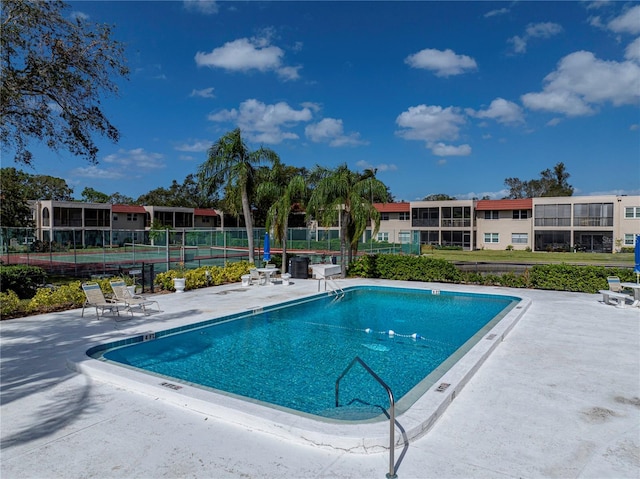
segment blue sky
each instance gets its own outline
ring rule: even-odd
[[[99,165],[94,166],[63,151],[56,153],[38,149],[34,172],[66,178],[77,199],[86,185],[108,194],[118,192],[135,198],[157,187],[169,187],[173,179],[180,183],[206,159],[207,148],[223,134],[239,126],[252,150],[262,145],[276,151],[285,164],[302,167],[347,165],[355,171],[374,167],[397,200],[413,201],[438,192],[463,198],[505,196],[504,178],[535,179],[545,169],[564,162],[576,195],[611,194],[640,194],[640,5],[636,2],[251,2],[208,2],[194,0],[154,2],[70,2],[73,15],[85,15],[90,21],[114,24],[114,37],[125,44],[131,78],[120,83],[120,96],[104,98],[102,107],[122,134],[119,144],[100,141]]]

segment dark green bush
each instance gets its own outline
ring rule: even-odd
[[[607,276],[618,276],[622,282],[626,282],[635,281],[635,277],[631,268],[607,268],[600,266],[582,266],[563,264],[549,264],[547,265],[536,265],[532,267],[529,272],[530,283],[532,288],[541,289],[563,291],[570,291],[592,293],[596,293],[601,289],[608,289]]]
[[[10,290],[14,291],[20,299],[28,299],[33,297],[36,293],[38,286],[46,283],[47,274],[42,268],[34,266],[24,265],[0,265],[0,291],[3,292]]]
[[[365,255],[353,262],[348,271],[349,276],[389,279],[394,280],[452,282],[492,286],[497,286],[591,293],[596,293],[601,289],[608,289],[607,276],[618,276],[622,282],[633,282],[636,278],[631,268],[606,268],[602,266],[586,266],[562,264],[535,265],[520,274],[512,273],[496,274],[472,272],[461,272],[452,264],[445,260],[423,257],[396,255]]]
[[[353,263],[349,270],[349,276],[371,277],[394,280],[451,282],[459,282],[462,278],[460,271],[451,263],[445,260],[419,256],[411,256],[384,254],[378,255],[366,255],[361,257]]]

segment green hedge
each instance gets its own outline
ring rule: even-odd
[[[503,286],[508,287],[591,293],[596,293],[601,289],[608,289],[607,276],[618,276],[622,282],[636,282],[636,277],[631,268],[607,268],[600,266],[585,266],[562,264],[534,265],[521,274],[511,272],[503,274],[484,274],[472,272],[462,272],[447,260],[424,257],[380,254],[382,255],[365,255],[353,262],[348,271],[349,276],[414,281],[452,282],[470,284]]]
[[[0,292],[7,292],[10,290],[16,293],[20,299],[28,299],[33,297],[36,293],[39,285],[46,283],[47,275],[45,271],[40,267],[25,265],[0,265]]]
[[[348,271],[349,276],[369,277],[396,280],[452,282],[459,282],[462,277],[461,273],[454,265],[446,260],[420,256],[410,256],[386,254],[366,255],[353,262]]]

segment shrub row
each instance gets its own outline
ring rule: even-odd
[[[85,296],[82,290],[80,280],[53,288],[38,288],[31,299],[23,299],[14,291],[10,289],[0,293],[0,316],[5,319],[35,314],[40,314],[82,307],[85,300]],[[242,275],[248,273],[250,266],[249,262],[231,263],[224,267],[203,267],[186,271],[185,276],[187,280],[187,289],[192,289],[232,282],[239,282]],[[165,290],[173,291],[173,280],[179,273],[174,270],[156,275],[156,282]],[[113,278],[96,280],[105,295],[111,294],[112,290],[109,283]],[[131,283],[130,278],[126,278],[127,283]]]
[[[39,285],[46,283],[47,274],[42,268],[34,266],[24,265],[0,265],[0,292],[6,292],[10,290],[14,292],[20,299],[28,299],[35,295]]]
[[[349,268],[349,276],[414,281],[452,282],[483,285],[492,285],[509,287],[592,293],[596,293],[601,289],[608,289],[607,276],[618,276],[622,282],[635,281],[635,276],[631,268],[606,268],[602,266],[585,266],[562,264],[534,265],[521,274],[510,273],[500,274],[485,274],[470,272],[462,272],[447,260],[422,257],[380,254],[382,255],[365,255],[356,260]]]
[[[230,263],[224,267],[212,266],[206,266],[185,271],[172,270],[156,275],[155,281],[163,290],[174,291],[173,280],[175,278],[183,277],[186,279],[185,284],[185,290],[195,289],[210,286],[221,285],[219,284],[239,282],[242,275],[247,274],[253,265],[245,260],[240,262]]]

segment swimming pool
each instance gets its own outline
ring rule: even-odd
[[[258,310],[215,319],[187,327],[157,332],[91,348],[87,353],[101,361],[92,361],[92,367],[131,378],[131,383],[155,383],[156,393],[163,390],[177,402],[184,402],[184,395],[191,395],[200,411],[206,402],[234,408],[234,422],[256,424],[254,413],[283,430],[282,423],[288,423],[288,430],[311,427],[317,429],[318,422],[329,424],[371,424],[387,418],[380,412],[389,407],[385,392],[361,370],[354,368],[341,384],[341,407],[334,408],[335,381],[354,356],[359,356],[390,385],[396,397],[398,415],[414,409],[416,404],[422,402],[427,391],[441,389],[439,398],[450,401],[467,378],[467,372],[457,379],[447,379],[454,365],[484,337],[482,350],[489,351],[515,321],[519,298],[403,288],[366,287],[346,288],[344,298],[338,300],[325,293],[299,300]],[[508,324],[491,337],[487,333],[510,317]],[[423,430],[433,413],[439,415],[437,406],[416,428]],[[150,370],[154,376],[139,373],[141,368]],[[216,415],[229,419],[228,409]],[[451,388],[442,388],[439,381],[446,381]],[[201,370],[199,378],[192,376],[194,370]],[[127,368],[113,367],[115,361]],[[479,350],[481,360],[486,354]]]
[[[173,380],[183,381],[263,402],[267,406],[282,407],[314,415],[345,420],[386,419],[383,413],[389,403],[386,394],[364,370],[358,368],[344,381],[341,395],[347,403],[335,408],[335,381],[353,358],[357,355],[384,380],[398,399],[398,412],[405,410],[413,403],[404,397],[480,330],[488,326],[516,304],[514,298],[483,295],[475,295],[378,287],[349,288],[342,297],[322,296],[306,301],[218,321],[189,331],[167,332],[152,341],[116,346],[94,353],[94,357],[154,373]]]

